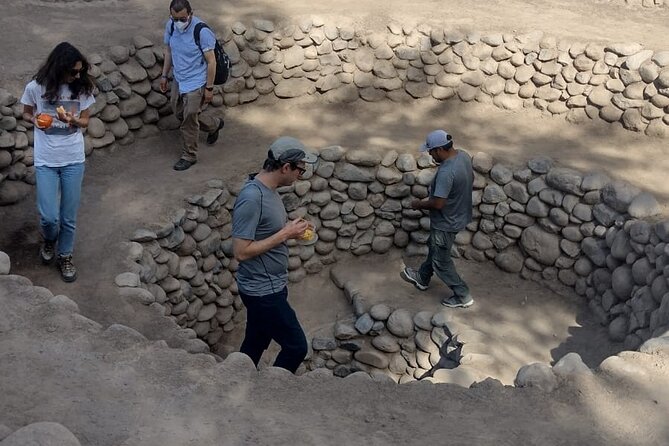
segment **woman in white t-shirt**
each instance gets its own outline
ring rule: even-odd
[[[36,173],[37,205],[40,216],[41,232],[44,240],[40,250],[40,258],[44,264],[50,264],[56,257],[62,279],[68,283],[76,280],[76,269],[72,261],[77,212],[79,206],[85,159],[83,134],[81,129],[87,127],[90,113],[89,108],[95,101],[93,94],[94,85],[88,74],[89,64],[79,50],[67,42],[62,42],[54,48],[31,82],[26,87],[20,102],[24,103],[23,120],[34,123],[34,164]]]

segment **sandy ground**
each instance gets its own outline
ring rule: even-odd
[[[124,270],[119,246],[137,228],[160,218],[182,205],[184,196],[200,192],[209,178],[222,178],[231,183],[258,169],[269,141],[282,134],[296,135],[314,148],[338,143],[347,148],[413,151],[431,129],[442,126],[454,134],[458,144],[471,152],[484,151],[515,167],[535,155],[551,155],[558,163],[584,170],[599,169],[656,193],[661,202],[667,202],[669,190],[665,177],[669,162],[663,154],[668,142],[647,138],[604,123],[592,123],[576,126],[534,111],[508,112],[479,104],[440,103],[426,100],[407,105],[354,103],[345,105],[325,104],[312,100],[258,103],[226,111],[226,127],[219,143],[212,147],[202,146],[199,163],[186,172],[176,173],[170,167],[180,154],[178,134],[171,132],[125,147],[95,152],[88,160],[75,254],[80,277],[73,285],[61,282],[55,269],[40,266],[37,257],[39,242],[34,195],[15,206],[0,209],[0,249],[12,256],[14,273],[28,276],[34,283],[75,299],[83,314],[105,326],[117,322],[136,328],[151,339],[168,339],[170,327],[136,302],[125,302],[116,297],[113,276]],[[457,29],[501,32],[538,30],[567,39],[608,42],[640,41],[650,48],[666,48],[669,28],[669,8],[648,10],[598,4],[593,1],[440,1],[386,2],[381,0],[324,2],[302,0],[289,2],[193,0],[197,13],[212,24],[257,18],[298,19],[315,13],[330,22],[355,24],[379,31],[390,19],[410,25],[425,23]],[[66,39],[87,51],[103,51],[109,44],[129,44],[129,35],[142,34],[159,41],[161,25],[167,16],[167,0],[120,0],[105,2],[51,4],[33,0],[5,0],[0,35],[3,42],[0,85],[19,95],[25,83],[56,42]],[[591,366],[617,346],[594,349],[591,341],[601,336],[580,303],[571,299],[551,321],[560,335],[541,340],[528,330],[524,336],[528,343],[549,348],[535,352],[548,362],[570,351],[579,351]],[[337,291],[323,274],[293,288],[292,299],[308,332],[317,334],[330,320],[349,311]],[[620,422],[631,407],[647,410],[653,404],[635,400],[636,406],[619,406],[606,388],[590,400],[579,394],[566,396],[559,402],[541,409],[556,416],[556,434],[572,425],[571,406],[599,408],[599,403],[612,406],[593,423],[605,431],[608,421]],[[493,324],[493,316],[484,303],[494,301],[498,284],[476,279],[482,270],[479,264],[462,264],[482,302],[469,313],[479,325]],[[516,295],[540,296],[538,286],[506,276],[504,282]],[[503,409],[522,413],[529,424],[537,404]],[[503,439],[504,423],[513,423],[506,415],[493,424],[500,429],[485,432]],[[413,399],[403,393],[407,417],[422,417],[418,409],[409,409]],[[518,320],[511,300],[508,322],[530,325]],[[304,404],[316,408],[322,395],[310,395]],[[475,407],[472,412],[493,421],[495,414]],[[471,397],[464,395],[455,404],[463,411]],[[326,396],[347,400],[339,391]],[[388,271],[395,277],[396,265],[388,264]],[[328,292],[310,294],[309,286]],[[537,440],[545,425],[535,427]],[[329,302],[328,311],[322,310],[324,301]],[[539,306],[529,315],[540,315]],[[524,439],[533,436],[523,429]],[[434,300],[426,304],[434,309]]]

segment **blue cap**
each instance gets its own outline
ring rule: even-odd
[[[449,149],[453,146],[452,136],[443,130],[435,130],[428,134],[425,143],[420,146],[419,151],[423,152],[428,151],[440,147],[445,147]]]

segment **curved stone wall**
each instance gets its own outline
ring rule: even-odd
[[[316,95],[333,102],[370,101],[408,101],[428,97],[438,100],[454,99],[490,103],[504,109],[537,108],[575,122],[593,118],[621,124],[626,129],[660,137],[669,135],[669,51],[653,51],[635,43],[603,45],[561,41],[540,32],[520,35],[472,33],[465,35],[423,25],[414,29],[391,23],[385,33],[367,33],[363,29],[325,24],[318,18],[279,27],[269,20],[254,20],[250,26],[237,22],[219,36],[233,63],[231,78],[224,87],[216,89],[212,105],[228,107],[251,103],[264,94],[284,98]],[[96,101],[91,110],[92,118],[86,133],[86,153],[115,144],[130,144],[140,138],[178,127],[169,107],[168,99],[159,89],[163,50],[144,37],[136,36],[131,46],[112,46],[106,56],[90,54],[91,72],[97,86]],[[22,200],[34,182],[32,125],[21,120],[22,107],[11,92],[0,90],[0,206]]]
[[[626,5],[632,7],[642,7],[646,8],[663,7],[667,7],[669,4],[666,0],[596,0],[600,3],[605,3],[621,5]]]
[[[644,342],[669,330],[669,247],[669,222],[646,221],[661,209],[653,196],[623,182],[613,181],[599,173],[583,173],[554,165],[549,158],[539,157],[516,169],[495,162],[487,153],[475,153],[474,220],[456,238],[458,254],[476,261],[492,260],[502,269],[529,279],[558,282],[584,296],[602,324],[607,326],[612,340],[625,343],[627,349],[635,350]],[[425,197],[436,168],[428,155],[399,154],[391,150],[383,156],[373,152],[331,146],[320,150],[317,168],[306,173],[304,179],[280,190],[290,218],[305,217],[314,223],[320,240],[309,247],[290,241],[289,280],[295,283],[337,261],[341,251],[361,256],[370,252],[383,253],[397,247],[409,255],[426,255],[430,220],[423,212],[410,209],[411,199]],[[117,284],[133,287],[143,302],[162,304],[166,315],[172,315],[181,327],[194,329],[198,336],[213,346],[243,318],[234,279],[238,263],[232,258],[230,212],[235,200],[220,181],[213,180],[204,194],[188,198],[189,205],[168,222],[135,233],[134,271],[117,277]],[[315,339],[309,367],[327,366],[341,376],[359,370],[383,372],[398,380],[409,380],[423,375],[438,363],[442,356],[465,344],[467,327],[451,326],[443,313],[413,315],[401,309],[365,307],[362,290],[352,290],[333,277],[352,302],[356,320],[338,322],[332,337]],[[405,373],[397,373],[404,360]]]

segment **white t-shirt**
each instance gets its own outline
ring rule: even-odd
[[[38,113],[47,113],[53,117],[53,123],[50,128],[43,130],[34,127],[34,166],[60,167],[72,164],[85,162],[84,140],[81,128],[69,125],[57,119],[56,107],[61,106],[76,116],[91,106],[96,101],[92,95],[83,94],[75,99],[71,99],[71,92],[67,84],[61,85],[57,99],[53,104],[44,98],[45,88],[33,79],[26,87],[20,103],[33,107],[35,117]]]

